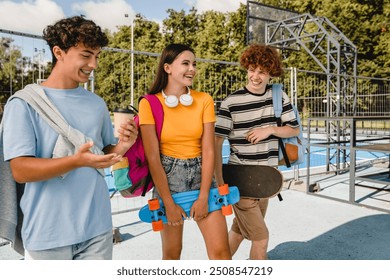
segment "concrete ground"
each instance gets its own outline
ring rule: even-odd
[[[276,198],[271,199],[266,219],[270,231],[269,254],[269,259],[280,260],[379,260],[390,260],[390,215],[384,212],[322,198],[295,190],[282,191],[283,201],[281,202]],[[150,225],[139,221],[136,211],[114,216],[114,225],[119,228],[123,238],[122,242],[114,246],[114,259],[122,260],[127,259],[161,259],[161,245],[159,233],[151,231]],[[207,256],[203,240],[195,222],[186,220],[183,242],[182,259],[188,259],[205,260]],[[248,258],[250,242],[245,240],[232,259],[243,260]],[[228,216],[227,220],[230,227],[233,216]]]
[[[287,184],[282,193],[283,198],[281,202],[276,198],[271,198],[266,218],[270,234],[269,250],[268,254],[270,260],[390,260],[390,223],[388,191],[381,198],[381,207],[385,207],[383,211],[326,198],[315,194],[304,192],[305,185],[293,185]],[[118,196],[112,198],[113,210],[113,224],[119,230],[122,241],[114,245],[114,260],[156,260],[161,259],[161,245],[159,233],[153,232],[150,225],[140,221],[138,217],[138,211],[123,211],[131,208],[136,209],[144,204],[148,198],[125,199]],[[206,260],[207,256],[203,240],[195,222],[186,220],[183,244],[182,259],[191,260]],[[8,244],[0,247],[0,260],[15,260],[23,258],[13,251]],[[243,260],[248,259],[250,242],[244,241],[232,259]],[[229,227],[234,216],[228,216],[227,221]],[[372,190],[372,196],[377,196],[378,192]]]

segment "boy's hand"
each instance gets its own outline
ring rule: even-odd
[[[267,138],[271,135],[272,135],[272,127],[264,127],[262,128],[257,128],[249,130],[249,131],[246,136],[246,139],[252,144],[257,144],[258,142]]]
[[[113,165],[118,162],[122,159],[122,156],[115,153],[112,153],[103,155],[99,155],[92,153],[89,149],[94,145],[92,141],[82,145],[76,153],[75,156],[77,159],[77,163],[80,167],[84,167],[86,166],[96,168],[107,168]]]
[[[130,148],[134,143],[135,142],[138,135],[138,129],[137,129],[135,121],[131,119],[129,119],[125,122],[120,125],[120,129],[118,129],[119,137],[119,143],[123,143],[121,144],[124,145],[128,148]]]

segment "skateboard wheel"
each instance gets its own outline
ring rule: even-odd
[[[156,198],[148,200],[148,204],[149,210],[153,211],[154,210],[158,210],[160,208],[160,204],[158,199]]]
[[[224,216],[228,216],[232,214],[233,213],[232,206],[233,205],[226,205],[228,206],[223,206],[221,207],[222,213]]]
[[[159,221],[153,221],[152,223],[152,227],[153,231],[161,231],[163,228],[163,221],[161,220],[157,220]]]
[[[218,191],[220,195],[225,195],[229,194],[229,188],[228,184],[222,184],[224,185],[220,185],[218,188]]]

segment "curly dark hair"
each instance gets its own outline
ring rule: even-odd
[[[259,67],[263,70],[267,72],[271,77],[278,77],[283,74],[282,63],[279,54],[276,49],[265,45],[255,44],[248,47],[243,53],[240,60],[240,64],[243,68],[247,69],[251,66],[255,67],[255,68]]]
[[[73,16],[73,17],[62,19],[57,22],[53,25],[48,25],[43,31],[43,36],[53,53],[53,46],[57,46],[66,52],[72,47],[76,46],[81,43],[90,48],[95,49],[103,47],[108,45],[108,39],[105,33],[93,21],[85,19],[83,16]],[[54,67],[57,61],[57,60],[52,52],[52,66]]]

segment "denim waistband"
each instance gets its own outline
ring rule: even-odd
[[[173,162],[177,165],[184,166],[191,166],[201,164],[202,158],[201,156],[193,158],[185,159],[174,158],[169,156],[163,155],[160,156],[162,162],[168,163],[169,162]]]

